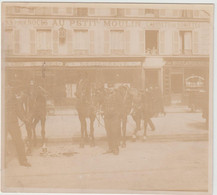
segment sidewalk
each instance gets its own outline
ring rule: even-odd
[[[192,113],[188,111],[187,107],[179,106],[175,106],[171,107],[165,107],[166,114],[167,113],[165,117],[161,117],[153,118],[152,120],[156,127],[156,131],[152,131],[148,127],[147,135],[148,137],[159,136],[186,136],[188,135],[193,137],[198,135],[208,137],[208,131],[205,126],[205,119],[203,118],[201,113]],[[46,123],[46,137],[50,140],[72,140],[72,138],[79,138],[81,134],[80,131],[80,122],[78,118],[76,110],[70,109],[60,109],[56,110],[54,115],[48,115]],[[106,134],[104,126],[104,122],[101,116],[100,119],[96,119],[94,124],[95,132],[95,137],[96,139],[100,138],[105,137]],[[128,116],[127,127],[127,136],[132,136],[133,132],[135,128],[135,123],[130,115]],[[39,138],[40,136],[40,124],[38,124],[36,128],[36,133]],[[22,127],[22,131],[24,136],[26,136],[26,131],[24,127]],[[89,119],[87,119],[87,127],[89,133]],[[142,136],[143,131],[138,132],[138,136]]]

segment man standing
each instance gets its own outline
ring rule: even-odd
[[[119,153],[119,149],[120,133],[120,110],[119,105],[120,107],[120,102],[121,98],[119,96],[118,91],[114,88],[114,84],[110,83],[109,83],[105,93],[105,98],[103,107],[104,115],[104,119],[105,127],[107,134],[108,143],[109,149],[107,153],[112,153],[116,155],[120,154]]]
[[[22,106],[20,102],[20,98],[21,98],[18,94],[19,92],[17,87],[16,91],[12,86],[8,85],[6,88],[6,92],[5,101],[6,99],[5,106],[5,122],[6,136],[8,132],[11,135],[12,139],[13,143],[14,142],[18,157],[19,162],[21,166],[31,166],[28,162],[25,154],[24,141],[23,143],[21,132],[18,121],[18,116],[23,122],[26,121],[26,120],[24,116],[24,112],[22,108]]]

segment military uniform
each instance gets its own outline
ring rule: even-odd
[[[104,117],[105,128],[106,128],[108,142],[109,150],[108,152],[114,152],[112,153],[117,154],[119,153],[119,149],[120,133],[120,108],[119,110],[120,100],[121,100],[117,91],[113,88],[108,88],[110,89],[106,89],[105,94],[105,98],[103,107]]]
[[[6,96],[5,101],[6,99],[5,108],[5,122],[6,134],[8,133],[11,135],[12,139],[13,143],[14,142],[18,157],[18,158],[20,165],[26,166],[30,166],[30,165],[27,161],[27,159],[25,153],[24,142],[23,142],[21,133],[18,121],[18,117],[23,121],[25,121],[24,112],[22,108],[21,103],[20,97],[17,98],[15,93],[12,87],[7,87],[6,90]]]

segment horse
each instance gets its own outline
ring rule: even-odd
[[[97,87],[96,83],[90,83],[89,80],[81,79],[77,85],[76,93],[75,94],[77,98],[76,99],[76,109],[78,113],[78,117],[80,122],[81,132],[81,138],[80,147],[83,148],[85,143],[90,139],[90,146],[95,146],[94,129],[94,124],[96,117],[98,110],[99,112],[100,107],[100,103],[102,95],[101,89]],[[90,118],[90,133],[88,137],[86,119]]]
[[[121,100],[120,111],[120,139],[122,143],[121,142],[122,147],[126,147],[126,132],[127,118],[131,111],[132,107],[132,92],[130,88],[126,85],[122,85],[118,87],[118,92],[119,90]]]
[[[36,145],[37,144],[36,135],[36,129],[35,131],[36,126],[39,122],[40,120],[41,124],[41,128],[42,146],[45,142],[45,127],[47,111],[46,110],[46,97],[45,90],[39,86],[33,86],[35,87],[30,87],[30,89],[24,92],[23,95],[23,103],[22,103],[24,108],[26,119],[25,125],[27,132],[27,153],[31,153],[31,148],[32,144]]]
[[[143,119],[144,123],[144,127],[143,140],[146,141],[147,129],[148,124],[154,132],[155,128],[155,127],[151,119],[157,112],[154,103],[156,104],[153,100],[153,95],[152,90],[151,88],[147,88],[144,90],[136,90],[138,91],[134,94],[133,99],[132,117],[136,124],[136,128],[135,129],[132,137],[134,142],[136,140],[136,136],[137,132],[141,130],[141,122]]]

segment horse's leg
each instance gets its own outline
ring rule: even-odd
[[[94,126],[95,116],[91,116],[90,119],[90,137],[91,141],[90,144],[91,146],[95,146],[94,133]]]
[[[37,117],[35,118],[34,118],[32,126],[33,138],[33,144],[36,145],[36,129],[35,131],[36,126],[39,121],[39,118]]]
[[[32,125],[30,121],[29,122],[25,124],[27,132],[27,141],[26,146],[27,144],[27,149],[26,154],[29,155],[31,154],[31,150],[32,146],[31,148],[32,142],[32,133],[31,129]]]
[[[126,147],[126,128],[127,120],[127,116],[125,116],[124,118],[123,116],[122,123],[122,138],[123,142],[122,143],[122,147]]]
[[[88,138],[87,127],[87,122],[85,117],[84,119],[84,139],[86,143],[88,142]]]
[[[144,119],[144,132],[143,139],[145,142],[146,138],[147,131],[148,121],[149,119],[146,117]]]
[[[136,124],[136,128],[135,129],[132,137],[134,142],[136,139],[137,132],[141,129],[141,118],[140,114],[137,113],[135,117],[134,115],[134,118],[133,118]]]
[[[80,147],[82,147],[83,149],[84,145],[84,123],[86,123],[85,118],[79,115],[79,117],[81,128],[81,140]]]
[[[41,130],[42,142],[42,146],[45,142],[45,128],[46,116],[43,116],[41,119]]]

